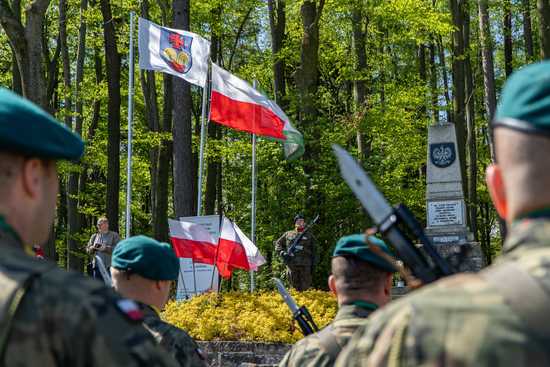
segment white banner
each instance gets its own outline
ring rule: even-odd
[[[174,75],[184,79],[190,83],[204,87],[207,79],[208,63],[210,48],[210,42],[196,34],[189,32],[160,26],[143,18],[139,18],[138,42],[139,50],[139,68],[147,70],[155,70]]]

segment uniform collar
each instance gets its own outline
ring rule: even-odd
[[[24,245],[22,240],[18,233],[14,229],[12,226],[7,223],[4,217],[0,214],[0,237],[5,237],[8,239],[7,244],[24,249],[27,254],[32,254],[32,250],[30,246]]]
[[[532,217],[525,216],[520,219],[516,219],[512,224],[510,231],[507,236],[502,249],[503,255],[514,251],[519,248],[523,249],[531,247],[550,246],[550,239],[547,235],[550,227],[550,217],[542,216],[538,214]]]
[[[379,307],[375,304],[370,302],[360,300],[341,305],[339,309],[335,319],[339,320],[343,319],[354,318],[366,318]]]
[[[519,215],[513,222],[512,226],[513,226],[525,220],[545,218],[550,219],[550,207],[546,207],[548,208],[544,208],[535,210]]]
[[[155,306],[146,304],[138,301],[139,302],[137,302],[140,307],[141,311],[143,312],[144,316],[152,316],[158,318],[160,318],[160,310],[156,307]]]

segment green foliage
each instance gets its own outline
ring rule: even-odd
[[[318,116],[315,123],[305,123],[300,115],[300,100],[295,78],[300,72],[300,52],[303,35],[301,12],[302,1],[286,1],[286,28],[283,50],[272,56],[267,5],[265,1],[255,0],[198,1],[191,0],[191,30],[207,38],[218,37],[221,45],[218,63],[249,82],[256,79],[261,90],[273,97],[273,60],[284,60],[287,87],[282,105],[295,126],[303,133],[307,148],[305,157],[295,162],[285,162],[280,143],[259,137],[257,147],[258,187],[256,243],[269,262],[258,272],[257,281],[259,288],[271,288],[270,277],[280,273],[283,267],[272,255],[273,241],[291,227],[294,214],[301,211],[311,218],[319,211],[321,221],[314,231],[320,247],[321,260],[315,272],[315,286],[325,288],[332,247],[340,236],[362,231],[371,224],[351,192],[341,178],[331,151],[331,143],[340,144],[357,156],[357,131],[362,134],[367,147],[362,162],[391,203],[403,202],[411,208],[421,222],[425,221],[425,172],[427,129],[430,119],[430,83],[419,76],[417,47],[441,39],[446,59],[446,72],[451,74],[450,46],[452,26],[447,5],[440,1],[435,8],[429,0],[353,1],[326,0],[320,21],[319,86],[315,99]],[[91,2],[83,15],[87,23],[86,55],[81,97],[83,104],[83,137],[86,141],[86,154],[79,166],[60,164],[63,188],[70,172],[78,172],[86,178],[86,187],[77,194],[82,229],[77,236],[82,248],[94,229],[95,219],[105,213],[107,162],[107,94],[103,34],[103,21],[98,2]],[[206,159],[222,163],[222,207],[225,215],[236,221],[245,232],[250,233],[251,187],[251,136],[222,127],[221,138],[209,138]],[[165,141],[171,141],[171,134],[150,131],[139,70],[136,70],[132,204],[134,233],[152,234],[152,152]],[[496,220],[483,180],[483,169],[490,162],[485,135],[487,130],[482,101],[483,97],[476,26],[477,12],[471,4],[472,47],[470,53],[475,70],[476,130],[478,134],[478,178],[479,206],[488,208],[477,212],[480,236],[489,233],[486,254],[493,256],[497,251]],[[122,94],[120,218],[110,218],[122,223],[125,210],[127,106],[129,27],[129,11],[139,12],[142,2],[127,0],[111,3],[122,63]],[[63,89],[61,62],[53,63],[58,78],[50,106],[60,120],[64,117],[63,95],[68,94],[76,99],[74,83],[81,1],[68,0],[67,29],[73,84],[69,90]],[[363,6],[366,29],[367,70],[357,70],[352,37],[352,6]],[[57,3],[52,2],[45,23],[44,38],[50,60],[55,57],[59,24]],[[61,191],[56,229],[59,263],[64,264],[67,226],[65,189]],[[12,84],[12,54],[5,34],[0,31],[0,83],[9,88]],[[166,0],[149,3],[149,18],[160,24],[170,25],[172,3]],[[200,112],[202,89],[193,87],[193,153],[198,154]],[[352,89],[354,80],[365,80],[368,100],[362,105],[356,105]],[[443,101],[442,67],[438,66],[437,89],[441,117],[447,107]],[[164,98],[162,75],[155,74],[157,98],[161,111]],[[233,288],[248,287],[248,274],[236,273]],[[173,218],[172,205],[172,178],[170,174],[169,216]],[[497,63],[502,65],[501,48],[497,43]],[[101,64],[100,76],[96,75],[96,60]],[[194,165],[188,169],[191,176],[197,170]],[[501,68],[497,67],[497,75],[502,83]],[[514,32],[514,42],[520,37]]]

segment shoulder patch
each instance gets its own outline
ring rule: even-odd
[[[144,316],[137,303],[131,300],[127,299],[120,299],[116,301],[117,308],[128,318],[133,321],[143,321]]]

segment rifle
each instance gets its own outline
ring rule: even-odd
[[[299,243],[307,231],[317,222],[319,218],[319,214],[317,214],[315,218],[305,227],[303,231],[298,234],[293,240],[293,241],[286,251],[281,252],[281,256],[285,262],[285,263],[289,261],[290,259],[291,258],[295,256],[296,248]]]
[[[368,175],[351,155],[338,145],[333,145],[333,151],[338,160],[342,176],[352,190],[376,225],[377,232],[381,233],[393,246],[398,256],[403,262],[422,283],[427,284],[445,276],[451,275],[455,272],[447,261],[442,258],[424,232],[420,224],[414,217],[411,211],[402,203],[393,208],[376,187]],[[419,240],[416,245],[414,239]]]
[[[98,268],[102,278],[107,287],[111,287],[112,285],[112,281],[109,273],[106,268],[104,263],[100,257],[101,256],[95,255],[95,263],[97,268]]]
[[[295,301],[285,288],[281,280],[277,278],[273,278],[278,291],[287,305],[291,311],[294,319],[297,321],[304,336],[312,334],[319,330],[307,308],[304,306],[298,307]]]

